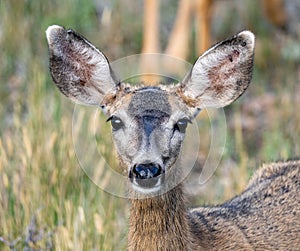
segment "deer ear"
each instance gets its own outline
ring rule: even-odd
[[[73,101],[89,105],[99,105],[106,94],[112,93],[116,92],[118,82],[116,81],[108,61],[104,55],[89,42],[85,38],[71,30],[66,30],[62,27],[55,25],[49,27],[46,31],[47,41],[48,39],[50,62],[50,70],[53,80],[63,94],[72,99]]]
[[[231,103],[239,97],[247,88],[251,81],[253,66],[255,36],[249,31],[244,31],[239,33],[231,38],[217,44],[210,49],[197,59],[190,72],[178,87],[181,95],[190,105],[201,109],[205,107],[223,107]]]

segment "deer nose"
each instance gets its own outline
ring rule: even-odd
[[[129,176],[131,182],[141,187],[146,188],[150,188],[155,186],[160,183],[159,179],[160,181],[161,176],[164,172],[163,168],[159,165],[154,163],[149,163],[145,164],[138,164],[134,165],[130,171]]]
[[[147,179],[154,178],[158,176],[162,173],[162,168],[158,165],[151,163],[147,163],[149,164],[139,164],[134,166],[132,170],[133,174],[134,177],[140,179]]]

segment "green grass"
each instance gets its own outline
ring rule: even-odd
[[[72,1],[31,1],[1,0],[0,5],[0,96],[1,100],[0,113],[0,250],[125,250],[129,208],[128,201],[109,194],[97,188],[80,168],[74,151],[72,137],[72,126],[73,104],[61,95],[52,82],[48,69],[48,59],[45,32],[47,26],[56,23],[78,30],[96,44],[113,60],[123,56],[139,53],[141,46],[141,23],[136,21],[141,15],[141,3],[138,10],[134,10],[116,0],[111,2],[112,13],[110,25],[99,24],[93,2],[80,0]],[[256,56],[256,66],[252,85],[241,100],[232,106],[225,109],[227,124],[227,135],[226,148],[221,164],[212,178],[200,188],[189,186],[191,193],[190,199],[194,203],[216,203],[228,198],[242,190],[250,176],[261,163],[279,159],[285,159],[299,156],[300,148],[300,114],[297,108],[300,104],[299,65],[292,59],[282,57],[279,45],[274,42],[274,32],[254,7],[246,25],[258,32]],[[116,163],[109,144],[110,136],[97,138],[98,143],[107,159],[112,158],[112,163]],[[203,135],[199,160],[200,166],[204,162],[210,140],[209,135]],[[235,33],[235,29],[229,26],[234,21],[228,18],[228,27],[222,27],[222,32]],[[209,124],[203,115],[202,128],[209,130]],[[288,50],[284,43],[281,47]]]

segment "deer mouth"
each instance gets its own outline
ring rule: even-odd
[[[159,165],[157,164],[152,163],[149,163],[145,164],[137,164],[132,167],[129,172],[129,178],[131,182],[134,189],[135,190],[139,192],[146,193],[151,193],[159,191],[163,182],[165,174],[165,169]]]

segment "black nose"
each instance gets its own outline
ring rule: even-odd
[[[163,169],[160,165],[152,163],[148,163],[146,164],[140,164],[134,165],[132,169],[130,170],[129,177],[131,181],[132,182],[137,184],[142,187],[148,188],[153,187],[157,184],[160,178],[160,175],[164,173]]]
[[[154,178],[160,175],[162,171],[162,168],[158,165],[156,165],[152,163],[147,163],[149,164],[139,164],[134,166],[132,170],[133,174],[134,177],[140,179],[145,179]]]

